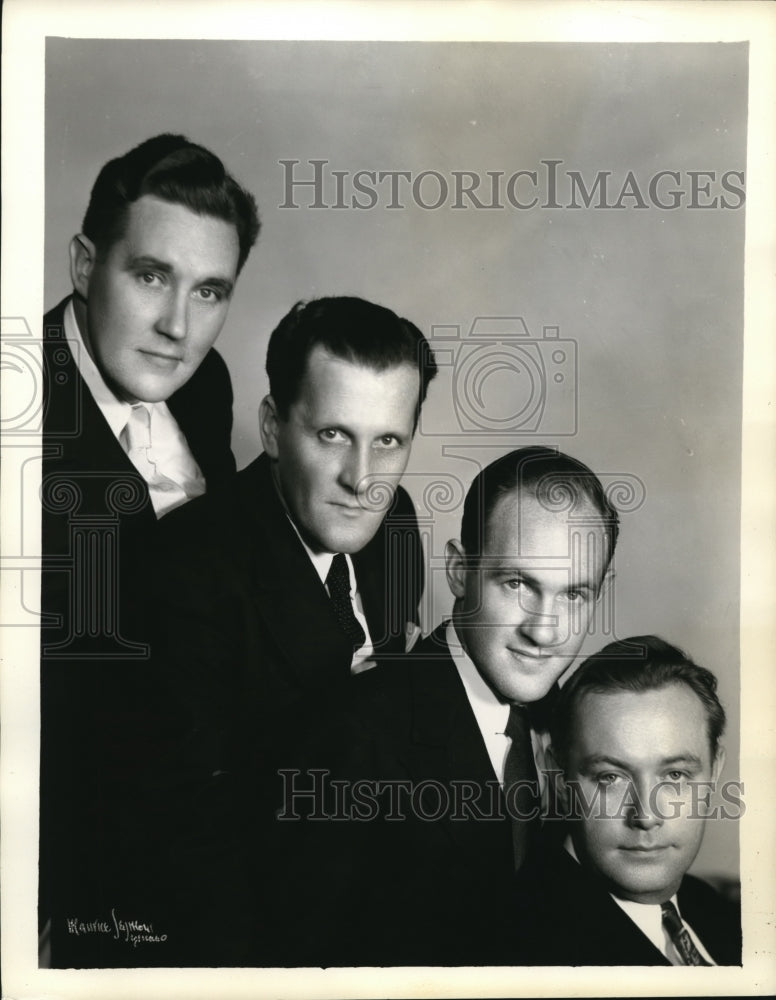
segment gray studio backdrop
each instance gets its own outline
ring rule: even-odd
[[[747,84],[747,49],[745,44],[487,44],[483,43],[118,41],[54,39],[47,42],[45,298],[49,308],[68,292],[67,253],[99,165],[152,134],[177,130],[214,149],[259,201],[264,230],[239,282],[219,348],[229,364],[235,389],[234,449],[241,468],[258,453],[257,405],[268,387],[263,365],[269,333],[295,300],[326,294],[356,294],[386,304],[434,335],[443,369],[429,396],[405,482],[416,503],[431,566],[424,610],[426,631],[435,625],[451,606],[440,561],[446,539],[457,534],[463,492],[480,465],[515,446],[533,442],[558,445],[599,471],[623,511],[614,600],[604,608],[584,649],[591,651],[612,638],[653,631],[678,644],[717,673],[729,718],[727,779],[739,778],[739,516]],[[737,823],[711,822],[695,871],[735,876],[739,868]]]

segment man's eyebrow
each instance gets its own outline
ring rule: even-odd
[[[624,770],[631,770],[631,764],[606,754],[593,754],[583,758],[580,765],[581,769],[585,771],[604,766],[615,767]]]
[[[695,754],[688,752],[683,752],[668,758],[664,758],[661,762],[661,766],[666,767],[678,764],[683,764],[693,766],[700,768],[703,764],[703,760]]]
[[[170,264],[151,255],[136,255],[128,258],[127,263],[128,267],[135,269],[147,268],[167,273],[172,273],[174,269]]]
[[[157,271],[166,274],[174,274],[174,267],[169,263],[151,255],[136,255],[129,258],[127,262],[128,269],[137,270],[147,269]],[[223,295],[230,295],[234,287],[234,282],[221,276],[208,276],[196,283],[200,286],[210,286],[220,290]]]
[[[568,572],[567,566],[553,566],[551,559],[543,560],[538,557],[531,557],[530,561],[537,565],[518,564],[498,556],[483,555],[478,557],[479,566],[498,576],[519,576],[529,582],[536,581],[535,570],[554,569],[559,573]],[[568,580],[567,590],[589,590],[593,591],[598,588],[587,579],[578,581]]]
[[[582,769],[588,770],[603,766],[611,766],[626,770],[632,769],[633,764],[605,754],[592,754],[582,759],[581,764]],[[658,763],[658,768],[662,769],[681,764],[693,766],[700,768],[704,762],[695,754],[686,751],[661,759]]]

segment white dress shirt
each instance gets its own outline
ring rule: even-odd
[[[157,518],[206,491],[206,481],[190,450],[185,437],[165,402],[143,403],[150,415],[151,448],[147,449],[149,461],[136,466],[148,485],[150,498]],[[132,404],[118,399],[107,385],[85,346],[76,318],[72,299],[65,308],[64,317],[65,335],[82,378],[115,436],[126,450],[124,431],[132,413]]]
[[[448,622],[445,637],[485,744],[495,774],[503,789],[506,758],[512,741],[505,732],[509,716],[510,704],[499,699],[483,678],[459,641],[453,622]],[[546,806],[547,782],[545,774],[545,751],[549,738],[547,734],[532,731],[531,736],[535,762],[544,806]]]

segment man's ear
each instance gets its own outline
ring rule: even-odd
[[[259,405],[259,425],[262,444],[265,451],[271,459],[278,459],[278,419],[277,409],[271,395],[266,395]]]
[[[445,547],[446,575],[450,590],[457,599],[465,597],[467,568],[465,551],[459,540],[449,540]]]
[[[611,562],[605,573],[598,590],[596,597],[596,601],[600,600],[603,596],[607,594],[610,589],[613,586],[615,575]]]
[[[96,260],[96,248],[93,242],[82,233],[73,237],[69,246],[71,279],[74,290],[84,299],[88,298],[88,289],[90,277]]]
[[[712,781],[716,783],[724,767],[726,756],[726,750],[721,744],[717,750],[712,766]]]

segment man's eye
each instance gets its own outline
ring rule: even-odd
[[[219,290],[208,286],[198,289],[198,294],[204,301],[211,302],[220,302],[223,298],[223,293]]]
[[[324,442],[339,443],[344,442],[346,439],[342,431],[341,431],[336,428],[326,428],[319,431],[319,436]]]
[[[596,775],[595,780],[597,784],[607,786],[613,785],[615,783],[621,778],[619,774],[612,772],[607,772]]]
[[[139,279],[144,285],[153,286],[161,282],[161,276],[154,272],[143,272],[139,275]]]
[[[519,578],[512,578],[505,581],[504,582],[505,587],[509,590],[516,591],[520,589],[524,582]]]
[[[381,448],[395,448],[399,446],[400,442],[394,435],[384,435],[378,439],[377,446]]]
[[[686,772],[681,770],[672,770],[666,773],[666,777],[669,781],[674,782],[678,782],[682,780],[688,776]]]

